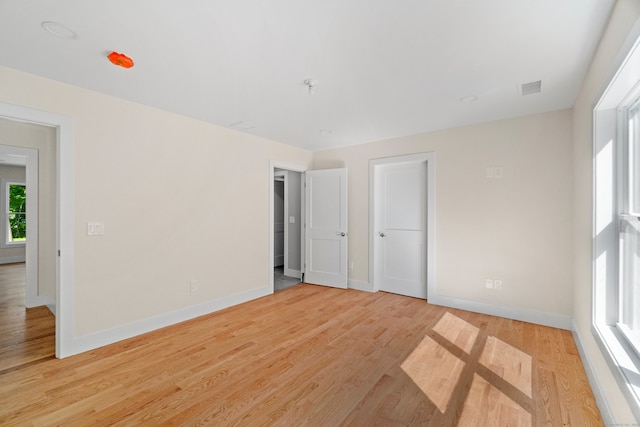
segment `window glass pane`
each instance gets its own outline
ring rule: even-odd
[[[26,186],[14,184],[9,184],[9,212],[13,212],[26,213]]]
[[[26,241],[26,214],[20,213],[22,214],[9,214],[9,241],[13,242]]]
[[[621,220],[621,258],[622,264],[621,273],[622,275],[620,299],[620,323],[624,324],[631,331],[640,337],[640,219],[636,217]]]
[[[620,262],[619,317],[618,322],[622,327],[624,334],[631,345],[640,353],[638,346],[640,335],[640,126],[640,104],[636,102],[628,111],[627,131],[628,143],[628,160],[625,165],[625,174],[628,187],[628,198],[621,204],[628,207],[628,212],[620,216]]]
[[[7,189],[7,243],[22,242],[26,241],[26,186],[21,184],[8,184]]]
[[[628,172],[629,198],[628,205],[629,213],[640,214],[640,104],[636,103],[633,107],[629,109],[628,120],[629,153]]]

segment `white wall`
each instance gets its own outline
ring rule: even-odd
[[[640,15],[640,3],[636,0],[618,0],[608,26],[573,109],[573,159],[575,167],[574,178],[574,284],[574,308],[573,315],[576,331],[587,357],[586,364],[590,366],[601,391],[601,398],[606,399],[616,423],[634,425],[638,422],[634,418],[591,332],[592,288],[592,175],[593,155],[592,114],[593,108],[612,76],[617,57],[625,52],[620,51],[632,27]]]
[[[303,165],[310,164],[312,156],[310,152],[119,99],[6,68],[0,67],[0,102],[17,105],[71,117],[74,123],[75,187],[74,327],[76,338],[141,321],[189,307],[262,288],[268,289],[270,273],[269,246],[269,175],[270,160]],[[87,221],[104,221],[106,234],[100,238],[86,236]],[[191,279],[199,281],[199,291],[190,293]]]
[[[51,300],[56,301],[56,260],[57,256],[56,237],[56,134],[54,128],[8,120],[0,119],[0,139],[3,145],[38,149],[38,220],[39,224],[38,231],[38,294],[48,296]]]
[[[481,303],[550,314],[552,318],[566,319],[567,327],[572,310],[572,195],[571,110],[554,112],[453,129],[314,153],[314,169],[345,167],[349,169],[349,259],[355,265],[349,273],[349,280],[368,281],[369,159],[424,152],[435,152],[436,218],[436,290],[438,295]],[[486,167],[503,167],[503,179],[486,179]],[[485,289],[486,278],[503,280],[502,291]]]
[[[23,166],[14,166],[0,165],[0,183],[3,187],[0,191],[0,195],[6,198],[4,187],[5,180],[11,181],[25,182],[26,178],[26,168]],[[0,244],[0,263],[18,262],[17,259],[24,261],[25,257],[25,246],[23,245],[16,247],[5,247]],[[1,216],[3,223],[0,228],[3,234],[0,238],[4,241],[4,235],[7,231],[5,227],[6,223],[3,212],[2,216]],[[3,210],[5,207],[3,199],[0,203],[0,206]]]

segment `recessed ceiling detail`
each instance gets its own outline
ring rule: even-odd
[[[525,96],[534,94],[542,92],[541,91],[541,80],[536,81],[523,84],[520,87],[520,92],[521,96]]]
[[[468,95],[470,96],[461,97],[459,101],[463,103],[472,103],[477,101],[478,99],[478,97],[474,95]]]
[[[70,40],[78,38],[77,34],[72,30],[60,23],[52,21],[45,21],[41,23],[41,27],[46,31],[51,34],[57,37],[65,39]]]

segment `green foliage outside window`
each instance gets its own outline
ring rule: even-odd
[[[26,241],[26,186],[15,184],[9,184],[9,206],[8,213],[10,237],[9,241]]]

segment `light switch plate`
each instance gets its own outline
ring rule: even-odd
[[[486,178],[493,178],[494,176],[494,172],[495,172],[493,167],[487,167],[486,170]]]

